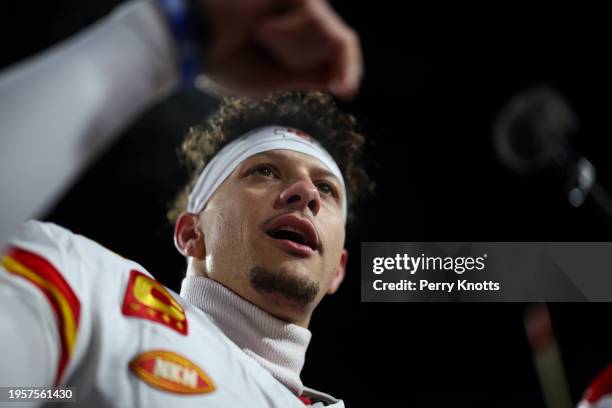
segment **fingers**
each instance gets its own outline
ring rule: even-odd
[[[332,78],[330,82],[330,91],[343,99],[349,99],[355,96],[358,90],[363,74],[363,60],[359,38],[358,34],[344,23],[336,14],[329,4],[325,1],[320,1],[316,3],[320,11],[320,15],[327,16],[330,23],[327,26],[330,31],[331,38],[336,38],[338,46],[332,60]],[[332,16],[335,16],[335,24]]]
[[[330,84],[330,91],[343,99],[348,99],[352,98],[357,94],[361,80],[363,76],[363,60],[358,36],[354,33],[350,32],[345,40],[345,46],[341,48],[336,59],[336,64],[333,70],[333,78]]]
[[[261,22],[256,33],[258,40],[286,71],[293,73],[292,83],[310,84],[318,88],[325,88],[344,100],[353,97],[357,92],[363,71],[362,55],[358,35],[346,25],[324,0],[310,0],[295,2],[295,6],[282,15],[269,17]]]

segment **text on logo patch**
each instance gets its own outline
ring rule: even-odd
[[[171,351],[159,350],[153,350],[139,355],[130,362],[130,368],[133,373],[152,387],[171,392],[183,394],[204,394],[214,391],[215,387],[212,381],[204,371],[195,364],[186,358]]]

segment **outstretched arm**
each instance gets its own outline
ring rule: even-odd
[[[73,38],[0,74],[0,188],[2,192],[0,219],[0,249],[19,223],[45,210],[57,200],[89,162],[139,115],[177,86],[182,42],[177,41],[157,0],[132,0],[92,27]],[[194,38],[206,64],[206,75],[223,94],[257,97],[279,90],[328,90],[343,98],[355,96],[362,74],[362,56],[357,34],[345,24],[324,0],[191,0],[190,12],[205,15],[209,26],[207,44]]]
[[[79,35],[9,69],[0,75],[0,188],[2,192],[0,222],[0,247],[3,247],[8,235],[24,220],[43,211],[57,200],[86,164],[111,142],[115,136],[150,105],[173,89],[177,81],[174,43],[159,11],[151,1],[139,0],[126,4],[101,21]]]

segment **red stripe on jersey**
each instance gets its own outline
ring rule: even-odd
[[[312,405],[312,401],[309,397],[302,395],[298,397],[304,404],[305,405]]]
[[[612,364],[610,364],[597,376],[585,393],[584,397],[590,404],[596,403],[600,399],[606,396],[612,395]]]
[[[59,385],[63,374],[68,362],[74,351],[80,315],[80,303],[74,292],[58,270],[48,261],[40,255],[18,248],[11,248],[2,259],[2,265],[8,271],[27,280],[40,289],[49,302],[55,315],[60,337],[61,350],[54,385]]]

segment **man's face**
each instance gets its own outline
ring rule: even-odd
[[[255,155],[243,161],[216,191],[199,217],[199,227],[204,235],[206,271],[209,277],[216,280],[248,300],[282,317],[287,305],[311,312],[325,294],[334,292],[339,282],[339,268],[346,259],[343,251],[345,232],[342,206],[344,193],[340,183],[317,158],[287,150],[275,150]]]

